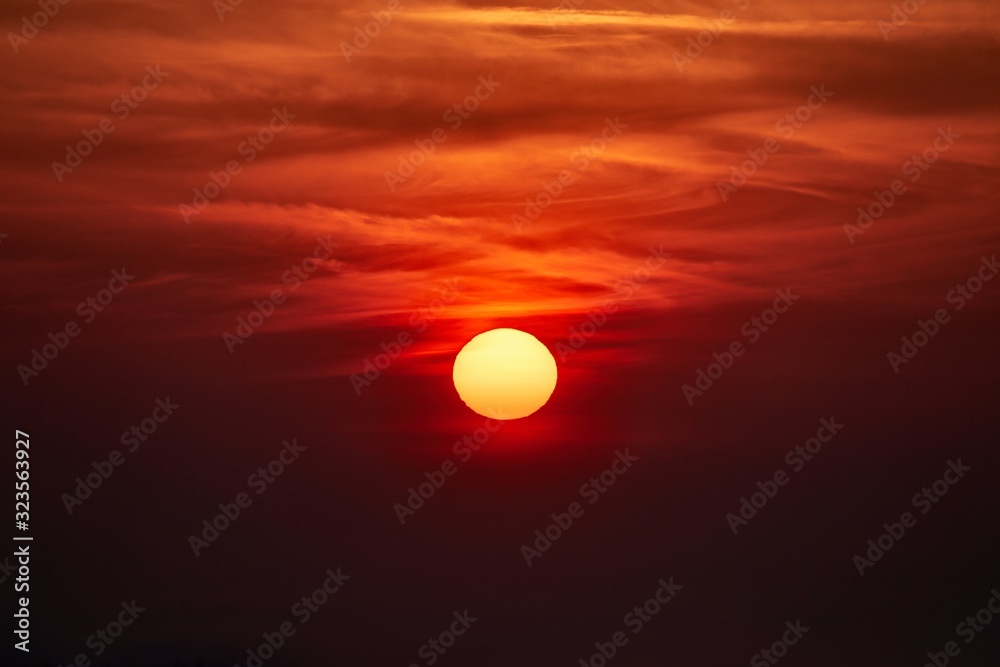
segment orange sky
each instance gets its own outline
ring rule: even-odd
[[[629,307],[661,308],[755,298],[791,282],[814,298],[848,299],[861,293],[892,301],[916,297],[902,284],[947,279],[975,264],[982,241],[996,238],[997,17],[992,2],[929,2],[885,41],[874,21],[856,20],[859,13],[888,19],[892,8],[875,2],[799,3],[624,3],[585,2],[571,18],[544,5],[514,8],[481,4],[406,4],[348,64],[339,47],[383,5],[340,7],[324,2],[283,2],[280,8],[247,0],[220,19],[207,0],[175,12],[167,2],[96,2],[66,5],[18,54],[5,54],[2,183],[7,226],[23,226],[46,250],[14,257],[26,291],[53,271],[73,273],[72,246],[92,242],[111,266],[138,252],[160,258],[143,290],[200,277],[217,314],[240,311],[320,235],[333,234],[341,246],[309,295],[331,306],[286,313],[276,328],[362,323],[376,316],[405,315],[428,301],[442,280],[462,276],[470,288],[447,316],[480,318],[505,313],[579,315],[660,243],[673,257]],[[962,137],[856,245],[849,245],[842,226],[901,174],[902,164],[949,125]],[[233,158],[242,140],[266,126],[275,106],[297,116],[206,210],[185,224],[177,207]],[[80,166],[57,183],[51,164],[108,116],[117,127]],[[726,203],[719,198],[717,183],[772,136],[781,147]],[[390,193],[384,174],[439,126],[448,135],[412,176]],[[735,17],[682,73],[674,64],[674,53],[728,7]],[[511,220],[564,169],[574,179],[534,223],[518,232]],[[112,102],[141,81],[149,64],[169,74],[125,120],[110,111]],[[571,160],[576,150],[598,136],[607,118],[619,118],[628,128],[583,172]],[[814,84],[835,93],[790,139],[774,123],[806,102]],[[442,120],[443,112],[473,93],[482,75],[501,83],[456,130]],[[11,25],[27,10],[7,4],[2,18]],[[214,280],[230,284],[225,294],[212,293]]]
[[[230,352],[223,336],[326,237],[337,249],[235,355],[270,337],[314,353],[266,366],[236,364],[236,372],[329,379],[356,398],[349,379],[456,280],[461,292],[419,335],[389,375],[446,378],[456,351],[475,334],[495,326],[523,327],[554,349],[610,298],[617,310],[579,352],[559,358],[566,378],[557,400],[607,370],[602,361],[634,370],[649,362],[666,363],[669,399],[686,406],[679,388],[773,298],[774,289],[791,287],[822,317],[802,323],[805,332],[843,342],[829,362],[881,380],[883,358],[913,321],[939,307],[947,291],[999,247],[997,178],[998,18],[992,2],[929,3],[893,26],[891,5],[847,1],[814,7],[791,2],[646,3],[620,7],[589,0],[576,10],[453,4],[337,6],[322,2],[283,3],[280,8],[246,1],[220,17],[211,3],[105,2],[66,5],[33,37],[7,52],[0,186],[8,232],[3,268],[13,314],[26,324],[8,345],[19,364],[113,268],[125,265],[140,276],[115,311],[123,319],[94,344],[135,341],[205,347],[209,365]],[[858,212],[899,179],[906,191],[861,235]],[[57,165],[88,136],[101,140],[72,170]],[[653,252],[669,258],[639,284],[628,286]],[[936,141],[943,150],[925,170],[912,161]],[[971,310],[985,313],[1000,301],[1000,292],[986,291]],[[739,188],[721,186],[741,164],[753,172]],[[3,17],[14,26],[28,5],[5,7]],[[214,198],[199,212],[191,208],[207,185]],[[788,344],[805,360],[812,343]],[[410,171],[400,167],[403,157],[421,162]],[[865,360],[842,357],[860,348]]]
[[[574,664],[577,649],[604,637],[583,624],[647,586],[591,587],[593,553],[619,559],[607,576],[670,576],[661,563],[687,567],[702,588],[664,636],[702,638],[724,595],[739,595],[724,623],[749,647],[766,635],[761,606],[774,618],[796,604],[819,615],[847,588],[831,533],[847,551],[901,499],[961,443],[976,454],[995,441],[998,281],[982,291],[917,360],[895,375],[885,357],[1000,245],[1000,4],[994,0],[928,0],[903,22],[889,0],[563,1],[510,6],[491,2],[245,0],[222,12],[223,0],[70,0],[30,39],[10,39],[37,3],[19,0],[0,6],[3,107],[0,115],[0,276],[4,292],[0,348],[11,409],[46,430],[45,511],[58,544],[81,558],[50,562],[48,621],[66,662],[103,596],[123,596],[139,578],[166,620],[133,641],[152,650],[184,638],[192,659],[203,647],[230,662],[268,613],[283,608],[291,583],[259,573],[294,552],[297,572],[337,557],[358,571],[359,597],[344,604],[337,640],[319,631],[300,645],[353,664],[407,664],[423,630],[401,622],[392,643],[362,612],[407,623],[425,600],[425,580],[438,582],[436,605],[451,605],[473,581],[498,623],[483,632],[474,664]],[[463,407],[450,385],[453,357],[466,341],[490,327],[523,328],[557,352],[595,311],[608,319],[577,352],[559,357],[559,382],[549,404],[530,419],[507,423],[413,531],[401,531],[391,505],[483,420]],[[741,552],[721,519],[745,489],[830,412],[850,421],[840,456],[781,511],[791,528]],[[582,547],[525,574],[516,545],[622,446],[643,456],[626,490],[593,517]],[[285,437],[310,443],[308,473],[259,504],[246,530],[195,564],[182,537]],[[184,407],[143,463],[133,462],[78,517],[64,514],[58,494],[158,398],[169,394]],[[680,391],[765,308],[787,287],[802,299],[693,407]],[[16,370],[123,266],[137,278],[27,387]],[[228,350],[224,336],[277,288],[287,297],[252,337]],[[363,393],[349,379],[405,331],[414,341]],[[898,181],[893,203],[861,234],[849,227]],[[557,655],[544,628],[557,616],[576,643]],[[293,289],[288,272],[325,248],[333,252]],[[89,136],[101,139],[76,167],[53,166]],[[765,160],[740,187],[719,188],[752,155]],[[434,148],[409,175],[386,178],[419,146]],[[225,185],[200,212],[186,215],[212,177]],[[995,498],[995,484],[966,482],[972,499]],[[880,591],[885,619],[899,614],[891,585]],[[971,571],[949,551],[945,581]],[[664,652],[651,642],[634,657],[658,665]],[[715,636],[686,655],[733,648]],[[862,664],[829,651],[812,665]],[[122,531],[136,509],[145,518],[142,530]],[[881,664],[898,659],[897,644],[884,644]],[[368,25],[371,43],[344,49]],[[912,161],[926,150],[937,159],[925,170]],[[988,553],[969,537],[967,553]]]

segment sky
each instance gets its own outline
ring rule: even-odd
[[[1000,11],[994,2],[771,1],[466,3],[95,0],[48,4],[16,1],[3,4],[0,242],[4,422],[31,438],[31,652],[5,647],[13,664],[173,664],[249,665],[247,653],[287,621],[296,631],[264,665],[431,665],[463,667],[578,665],[621,630],[627,639],[606,662],[622,666],[750,664],[798,621],[809,628],[782,660],[807,666],[921,664],[953,640],[970,667],[1000,654],[997,628],[986,625],[968,642],[955,626],[987,604],[997,577],[996,471],[1000,210]],[[454,356],[474,335],[501,326],[529,331],[554,354],[560,378],[548,405],[526,419],[490,423],[464,406],[450,380]],[[879,561],[859,567],[856,558],[908,510],[916,522]],[[132,600],[146,610],[98,655],[89,638]],[[291,609],[337,570],[351,577],[304,623]],[[191,537],[243,492],[253,501],[207,547]],[[626,614],[655,595],[661,580],[683,588],[637,632]],[[584,510],[543,553],[524,552],[574,501]],[[465,611],[478,619],[443,654],[424,647]],[[117,451],[120,462],[88,497],[69,501],[77,485]],[[451,461],[456,471],[415,510],[398,509]],[[753,515],[738,522],[741,501],[789,476]],[[1,559],[6,618],[15,612],[13,578]],[[935,502],[912,500],[940,478],[949,491]],[[814,437],[829,440],[817,454],[789,454]],[[580,490],[609,469],[606,491]]]

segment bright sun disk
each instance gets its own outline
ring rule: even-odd
[[[481,333],[468,342],[456,356],[453,371],[453,381],[460,397],[470,409],[481,415],[503,420],[519,419],[535,412],[547,402],[555,387],[557,379],[556,363],[548,348],[532,335],[515,329],[501,328]]]

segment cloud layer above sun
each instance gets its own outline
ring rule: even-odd
[[[271,331],[357,331],[399,323],[433,300],[447,280],[463,281],[462,297],[444,315],[474,334],[482,322],[541,316],[551,322],[553,336],[617,293],[653,251],[671,256],[624,306],[635,314],[764,299],[788,284],[818,300],[879,300],[916,308],[937,298],[940,286],[974,268],[983,249],[997,244],[998,18],[991,2],[925,3],[912,15],[892,17],[892,3],[684,2],[523,4],[293,3],[149,2],[68,3],[34,36],[4,53],[5,122],[0,126],[5,220],[11,233],[3,268],[17,314],[44,322],[59,320],[59,303],[75,303],[65,280],[94,281],[123,264],[142,274],[133,289],[157,294],[157,311],[137,314],[134,334],[216,338],[327,236],[339,246],[270,327]],[[847,229],[899,178],[906,191],[860,233]],[[5,4],[0,20],[13,31],[35,5]],[[957,139],[923,158],[943,132]],[[68,156],[83,142],[92,144],[87,156]],[[345,347],[342,373],[358,358]],[[48,299],[30,298],[50,284]]]

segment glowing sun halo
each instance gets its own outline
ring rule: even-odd
[[[532,335],[515,329],[501,328],[481,333],[468,342],[456,356],[453,371],[453,381],[460,397],[470,409],[481,415],[506,420],[522,418],[534,413],[546,403],[554,390],[557,379],[556,363],[548,348]]]

